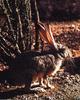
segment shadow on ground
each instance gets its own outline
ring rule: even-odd
[[[12,98],[18,95],[29,94],[31,94],[38,93],[34,90],[28,90],[25,88],[21,88],[19,89],[18,87],[18,89],[6,91],[7,92],[0,92],[0,99],[5,99]]]
[[[71,74],[80,74],[80,57],[76,57],[72,59],[73,63],[74,64],[69,64],[69,66],[66,66],[65,71],[70,73]]]

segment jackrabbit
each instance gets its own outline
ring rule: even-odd
[[[65,60],[71,57],[71,53],[69,49],[66,47],[62,47],[57,50],[59,51],[54,52],[57,54],[51,53],[45,55],[37,56],[33,58],[34,64],[33,64],[35,72],[33,75],[33,79],[34,81],[37,77],[39,81],[39,84],[47,88],[47,87],[54,88],[54,86],[51,86],[48,81],[48,77],[50,76],[54,76],[57,72],[58,70],[59,72],[60,67],[61,67]]]
[[[48,81],[48,77],[50,76],[54,76],[59,70],[63,63],[66,59],[71,57],[71,53],[69,49],[66,47],[65,46],[61,47],[59,46],[57,51],[53,52],[55,51],[45,52],[41,52],[43,53],[39,52],[32,51],[25,53],[21,54],[17,56],[15,64],[16,63],[17,63],[19,67],[18,72],[18,77],[19,75],[19,71],[20,69],[22,73],[21,74],[22,79],[25,80],[26,84],[26,88],[28,88],[28,90],[31,86],[32,81],[36,82],[34,81],[38,80],[40,87],[41,85],[46,88],[48,87],[53,88],[55,87],[53,86],[51,86]]]

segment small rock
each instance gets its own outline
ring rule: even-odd
[[[7,89],[11,88],[9,87],[11,86],[7,85]]]

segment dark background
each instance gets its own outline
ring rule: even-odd
[[[47,20],[51,21],[58,20],[56,21],[68,20],[72,20],[79,19],[80,17],[80,0],[37,0],[38,6],[39,11],[41,20],[44,20],[42,21]]]

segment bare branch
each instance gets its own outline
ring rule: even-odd
[[[1,44],[0,47],[7,56],[10,56],[2,46]]]
[[[28,32],[25,34],[27,35],[26,39],[27,41],[26,40],[28,47],[27,45],[27,49],[31,49],[31,36],[32,38],[31,33],[31,17],[32,19],[31,12],[31,4],[30,0],[25,0],[25,5],[26,11],[26,15],[25,15],[27,19],[28,27],[27,26]]]
[[[17,0],[15,0],[16,9],[17,17],[18,15],[19,25],[19,30],[20,32],[19,33],[21,40],[23,50],[21,51],[25,50],[25,43],[23,39],[24,37],[22,28],[22,24],[21,20],[20,11],[19,12],[20,9],[18,7]]]
[[[12,13],[12,11],[9,4],[8,0],[6,0],[6,2],[8,6],[10,12]]]
[[[37,49],[38,51],[39,47],[39,36],[38,23],[40,21],[38,9],[37,4],[37,0],[31,0],[31,4],[33,15],[34,20],[33,18],[35,26],[35,49]]]
[[[14,34],[14,30],[12,26],[12,24],[10,18],[10,14],[9,16],[8,11],[5,6],[4,1],[2,3],[4,11],[5,15],[6,14],[9,25],[8,23],[9,27],[10,31],[11,30],[14,40],[15,40]],[[9,5],[8,2],[9,1],[6,2],[9,7],[7,7],[11,10]],[[5,1],[6,1],[7,0],[5,0]]]

